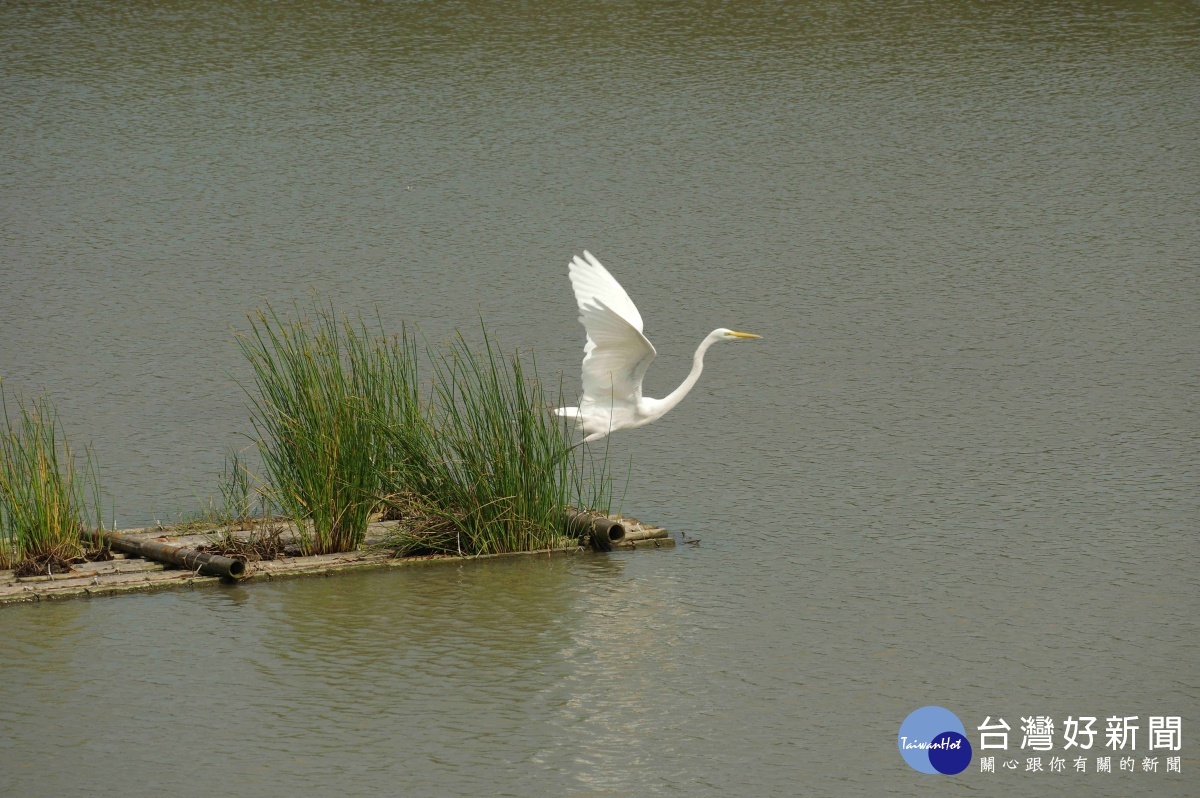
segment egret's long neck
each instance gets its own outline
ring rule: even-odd
[[[715,331],[707,336],[698,347],[693,358],[693,366],[690,372],[678,388],[661,400],[657,408],[660,414],[668,412],[681,402],[684,397],[690,392],[697,382],[703,370],[703,359],[707,350],[721,338],[719,332]]]

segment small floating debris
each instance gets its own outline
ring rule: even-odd
[[[76,564],[70,572],[17,577],[12,570],[0,570],[0,604],[110,595],[222,583],[245,583],[311,575],[329,576],[352,570],[379,569],[511,557],[579,555],[590,550],[597,552],[675,547],[676,541],[666,530],[629,517],[572,511],[567,524],[568,535],[559,539],[555,549],[464,557],[442,554],[396,557],[377,545],[395,531],[395,522],[369,523],[365,543],[353,552],[300,557],[288,534],[282,537],[279,557],[254,561],[244,556],[229,557],[212,551],[233,540],[250,541],[257,532],[253,529],[232,530],[222,527],[197,532],[194,527],[175,530],[159,526],[113,532],[91,533],[94,543],[101,543],[97,536],[102,534],[114,553],[111,560]]]

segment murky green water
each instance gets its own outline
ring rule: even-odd
[[[0,13],[0,208],[0,373],[11,390],[49,389],[75,437],[94,443],[119,525],[166,519],[213,493],[224,450],[249,429],[231,331],[263,300],[285,308],[314,289],[343,308],[418,323],[433,340],[483,319],[502,343],[535,348],[541,369],[576,380],[582,341],[565,272],[569,256],[587,246],[626,284],[659,351],[648,393],[665,395],[686,372],[695,343],[717,325],[761,333],[765,340],[712,349],[700,387],[663,422],[615,437],[613,458],[633,466],[623,509],[704,541],[672,552],[493,563],[0,610],[0,793],[16,795],[900,795],[1193,794],[1200,762],[1200,575],[1197,560],[1198,477],[1200,16],[1194,3],[247,3],[66,4],[6,3]],[[927,703],[947,706],[974,732],[987,716],[1007,719],[1020,769],[942,778],[913,773],[895,750],[900,720]],[[1025,772],[1021,716],[1140,716],[1135,772],[1094,773],[1070,772]],[[1182,716],[1182,751],[1148,751],[1149,716]]]

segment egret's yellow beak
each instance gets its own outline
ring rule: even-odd
[[[735,331],[730,331],[730,334],[738,338],[751,339],[757,339],[763,337],[755,334]]]

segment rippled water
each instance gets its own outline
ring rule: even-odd
[[[763,341],[715,347],[698,389],[663,422],[613,438],[613,460],[633,465],[623,509],[703,541],[671,552],[500,562],[0,610],[0,794],[236,795],[569,795],[1190,794],[1200,719],[1197,418],[1200,17],[1194,3],[276,3],[6,3],[0,13],[0,212],[0,372],[9,391],[50,390],[74,438],[93,442],[119,525],[169,518],[213,493],[224,450],[250,430],[232,332],[263,301],[285,309],[314,290],[344,310],[415,322],[434,340],[483,320],[503,344],[534,348],[543,373],[565,372],[573,390],[582,345],[564,265],[585,246],[607,263],[639,304],[659,353],[647,393],[665,395],[687,371],[693,346],[716,325],[757,332]],[[1152,773],[965,773],[952,781],[911,772],[894,748],[900,720],[924,704],[946,705],[973,731],[987,716],[1007,718],[1018,742],[1021,715],[1140,715],[1139,768],[1149,715],[1183,716],[1182,774]]]

